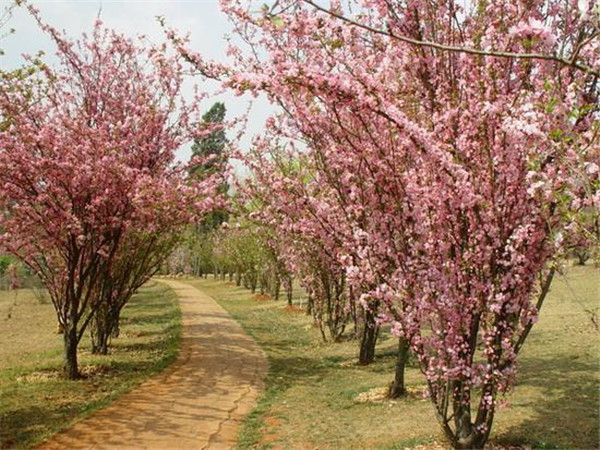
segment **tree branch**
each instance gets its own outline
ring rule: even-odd
[[[466,47],[447,45],[429,41],[419,40],[400,35],[393,34],[392,32],[383,30],[358,22],[347,17],[318,5],[311,0],[301,0],[316,9],[349,24],[373,33],[386,36],[412,45],[437,49],[444,51],[469,54],[499,58],[554,61],[564,65],[572,67],[592,75],[600,76],[600,71],[574,60],[577,55],[573,58],[568,59],[559,57],[555,55],[536,53],[522,53],[506,52],[491,50],[483,50]]]

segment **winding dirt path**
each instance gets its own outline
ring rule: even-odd
[[[106,407],[51,438],[38,447],[46,450],[80,449],[144,449],[161,450],[228,449],[233,447],[241,419],[251,410],[263,385],[262,379],[267,370],[265,353],[214,300],[199,290],[185,283],[169,280],[160,280],[175,290],[179,296],[183,323],[181,348],[178,359],[167,369]]]

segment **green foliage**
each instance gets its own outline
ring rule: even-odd
[[[192,147],[192,158],[196,157],[205,158],[212,157],[213,159],[193,167],[191,171],[192,175],[202,178],[215,171],[220,170],[220,166],[224,161],[224,151],[227,141],[224,128],[218,125],[223,125],[226,113],[226,106],[221,102],[216,102],[203,116],[203,125],[217,128],[203,138],[196,140]]]
[[[223,102],[216,102],[202,117],[204,126],[211,127],[215,127],[215,129],[202,139],[196,139],[192,147],[192,158],[200,158],[202,162],[194,166],[190,171],[190,175],[197,179],[203,179],[215,173],[222,172],[226,161],[225,148],[227,141],[224,125],[226,113],[226,108]],[[195,227],[195,232],[201,234],[207,232],[216,228],[226,221],[228,216],[227,212],[223,210],[216,210],[205,217],[200,225]],[[227,183],[223,183],[219,189],[219,193],[223,195],[227,193],[229,187]]]
[[[46,66],[41,59],[44,53],[40,51],[28,64],[13,70],[7,71],[0,68],[0,91],[7,92],[20,92],[28,103],[26,108],[38,100],[34,97],[35,87],[42,93],[43,82],[37,75],[42,71],[46,69]],[[0,133],[9,129],[10,125],[14,123],[14,115],[6,115],[0,118]],[[18,112],[25,113],[25,109]],[[0,56],[2,53],[0,48]]]
[[[4,274],[11,263],[12,262],[12,258],[10,256],[6,255],[0,255],[0,276]]]

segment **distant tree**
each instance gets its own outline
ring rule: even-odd
[[[192,166],[191,173],[197,177],[201,178],[215,171],[221,170],[226,158],[224,153],[227,140],[224,127],[224,123],[226,112],[226,108],[223,102],[216,102],[202,117],[202,123],[206,129],[212,130],[206,136],[195,140],[192,149],[192,159],[200,158],[204,161],[200,164]]]
[[[193,179],[201,180],[216,174],[223,175],[227,158],[225,152],[227,141],[225,129],[226,106],[221,102],[216,102],[202,117],[202,127],[206,134],[202,137],[195,140],[192,149],[192,158],[190,174]],[[180,254],[187,259],[186,264],[191,269],[193,276],[201,276],[206,270],[206,260],[212,259],[211,233],[229,218],[225,209],[215,209],[196,225],[191,226],[186,234],[185,242]],[[229,187],[225,179],[218,188],[219,194],[226,195]]]

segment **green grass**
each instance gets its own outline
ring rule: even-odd
[[[266,388],[253,412],[245,420],[237,442],[240,449],[377,449],[386,450],[406,448],[443,441],[431,404],[418,393],[424,388],[422,376],[413,362],[406,375],[411,395],[402,400],[359,403],[356,395],[374,388],[385,388],[393,377],[396,341],[385,332],[380,338],[377,361],[369,366],[352,365],[357,353],[357,343],[352,341],[335,344],[322,344],[319,334],[305,315],[285,310],[285,302],[257,301],[247,291],[231,284],[208,279],[188,281],[212,296],[232,314],[267,352],[270,365]],[[514,391],[507,396],[508,407],[497,412],[491,441],[498,444],[528,446],[541,449],[564,448],[599,448],[600,364],[600,334],[590,319],[590,312],[598,307],[600,277],[597,270],[590,267],[570,267],[566,275],[555,280],[545,306],[520,356],[518,381]]]
[[[0,341],[2,345],[0,352],[0,448],[28,448],[110,402],[121,394],[130,390],[152,375],[169,365],[177,356],[181,330],[181,315],[174,291],[162,283],[150,282],[135,295],[123,311],[121,322],[121,336],[113,340],[109,356],[91,355],[88,335],[84,337],[80,345],[79,359],[80,371],[87,377],[76,381],[65,380],[60,375],[62,364],[62,336],[56,334],[56,319],[51,305],[40,303],[30,291],[22,290],[17,293],[0,292]]]

